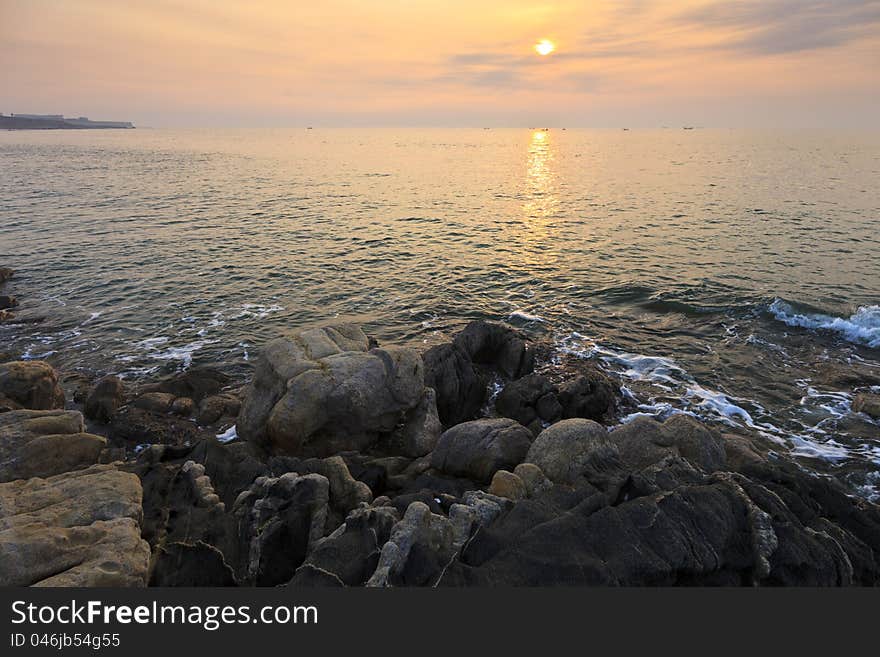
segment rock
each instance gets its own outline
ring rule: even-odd
[[[323,459],[309,458],[296,465],[296,472],[303,474],[315,473],[324,476],[329,482],[330,505],[343,512],[343,517],[351,510],[362,504],[369,504],[373,498],[370,488],[364,483],[353,478],[345,462],[341,456],[335,456]]]
[[[43,361],[11,361],[0,365],[0,395],[12,400],[27,409],[42,410],[63,408],[65,400],[64,393],[58,382],[58,377],[54,369],[47,363]]]
[[[147,392],[137,397],[131,404],[133,407],[155,413],[163,414],[170,412],[171,407],[176,397],[172,393],[156,392]]]
[[[97,382],[95,386],[88,396],[84,406],[84,413],[86,417],[105,423],[109,423],[118,409],[123,403],[125,392],[125,388],[122,380],[115,376],[105,376]]]
[[[12,309],[18,306],[18,300],[14,296],[8,295],[0,295],[0,310]]]
[[[535,496],[551,488],[553,484],[544,474],[540,467],[532,463],[521,463],[514,468],[514,473],[524,485],[526,490],[526,496],[531,497]]]
[[[106,439],[100,436],[85,433],[82,415],[75,411],[47,411],[18,410],[0,414],[0,483],[33,477],[47,477],[88,466],[97,463],[101,453],[107,445]]]
[[[515,474],[505,470],[499,470],[493,476],[488,492],[493,495],[513,500],[518,500],[527,496],[527,490],[523,481]]]
[[[495,418],[470,421],[454,426],[443,433],[431,457],[431,467],[450,475],[466,477],[483,482],[488,482],[496,471],[502,469],[512,470],[516,465],[522,462],[531,445],[532,435],[530,431],[515,421],[505,418]]]
[[[424,378],[422,361],[415,351],[403,348],[373,349],[369,352],[351,351],[324,355],[338,342],[345,346],[360,344],[353,328],[347,327],[348,336],[329,328],[307,339],[301,334],[291,339],[271,341],[261,354],[252,384],[248,388],[237,422],[237,431],[240,438],[254,443],[269,453],[323,457],[346,451],[362,451],[393,430],[418,406],[424,395]],[[315,353],[321,354],[315,361]]]
[[[478,320],[469,323],[454,339],[453,343],[461,349],[474,363],[487,365],[507,378],[515,379],[531,373],[534,367],[534,354],[517,330],[500,323]]]
[[[375,571],[378,564],[380,551],[391,535],[392,529],[400,520],[398,512],[391,506],[355,509],[346,518],[344,524],[328,536],[318,541],[306,560],[297,570],[289,586],[362,586]]]
[[[497,397],[495,401],[495,408],[499,415],[510,418],[531,429],[536,436],[543,428],[542,423],[551,423],[560,419],[562,415],[562,408],[557,399],[557,389],[546,377],[536,374],[530,374],[507,384]]]
[[[430,585],[454,555],[454,530],[449,518],[432,513],[427,505],[421,502],[413,502],[407,509],[402,520],[394,525],[388,540],[382,547],[376,569],[367,582],[366,586],[373,587]]]
[[[0,484],[0,586],[67,586],[112,587],[145,585],[150,555],[149,546],[140,536],[141,488],[137,476],[119,471],[113,465],[96,465],[86,469],[45,478],[35,478]]]
[[[160,587],[228,587],[236,585],[234,572],[218,549],[201,541],[197,541],[193,544],[173,542],[158,548],[154,557],[150,580],[150,585]]]
[[[558,398],[562,408],[562,415],[566,418],[582,418],[594,420],[598,422],[613,417],[615,410],[619,393],[619,388],[610,378],[596,368],[589,368],[584,373],[573,380],[564,383],[560,386]]]
[[[174,414],[183,417],[190,417],[192,414],[195,407],[193,400],[187,397],[177,397],[172,403],[169,410]]]
[[[10,268],[6,267],[0,267],[0,284],[4,283],[8,280],[12,278],[14,274],[14,270]]]
[[[197,419],[198,424],[203,426],[213,424],[225,416],[233,417],[237,416],[241,407],[241,403],[239,399],[233,395],[229,394],[207,396],[200,404]]]
[[[217,369],[206,367],[194,367],[187,370],[173,374],[155,383],[145,385],[140,388],[140,393],[166,393],[175,398],[180,397],[188,397],[198,404],[207,396],[216,394],[229,383],[229,377]]]
[[[682,456],[695,465],[709,472],[723,468],[726,460],[723,441],[718,433],[708,428],[693,417],[678,413],[661,424],[651,418],[639,417],[629,423],[616,428],[610,434],[610,438],[618,446],[623,461],[632,468],[642,468],[657,462],[672,454]]]
[[[475,418],[482,406],[487,395],[488,376],[476,368],[466,353],[460,347],[448,342],[431,348],[422,355],[425,368],[425,384],[436,391],[436,402],[439,418],[444,426],[449,427]]]
[[[595,483],[602,481],[610,474],[619,472],[621,466],[617,447],[611,441],[605,428],[591,420],[576,418],[561,421],[542,431],[531,446],[524,460],[539,467],[543,474],[554,483],[572,485],[576,485],[588,481]]]
[[[854,412],[864,413],[875,419],[880,419],[880,394],[860,393],[855,396],[853,401],[852,408]]]
[[[245,546],[237,570],[237,580],[260,586],[273,586],[289,581],[310,551],[323,536],[329,501],[329,481],[319,474],[300,475],[289,473],[277,478],[260,477],[235,501],[234,514],[238,522],[240,545]]]
[[[383,449],[391,454],[400,455],[411,458],[417,458],[425,455],[434,450],[442,432],[442,427],[438,414],[436,403],[436,394],[434,390],[428,387],[424,391],[422,399],[409,415],[407,421],[391,433],[383,443]]]

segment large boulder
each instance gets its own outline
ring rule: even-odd
[[[670,455],[679,455],[708,472],[722,469],[727,461],[723,439],[715,430],[711,429],[691,416],[683,414],[676,414],[661,424],[652,418],[638,417],[631,422],[616,428],[610,433],[610,437],[617,447],[624,462],[632,468],[642,468],[658,462]]]
[[[109,423],[124,400],[125,388],[121,378],[112,375],[101,378],[89,393],[84,406],[84,413],[86,417],[105,423]]]
[[[0,484],[0,586],[67,586],[112,587],[145,585],[150,556],[149,546],[140,536],[141,502],[142,490],[137,476],[120,471],[111,465],[96,465],[89,468],[44,479],[36,478]]]
[[[489,366],[508,379],[516,379],[532,372],[534,368],[534,353],[519,333],[513,328],[501,323],[478,320],[470,323],[459,333],[455,336],[453,343],[457,346],[475,363]]]
[[[574,485],[587,481],[595,483],[614,473],[618,472],[620,468],[618,449],[611,441],[605,428],[591,420],[577,418],[563,420],[547,428],[535,439],[524,460],[539,467],[543,474],[554,483]]]
[[[596,368],[588,368],[579,376],[560,385],[558,396],[559,402],[562,407],[562,413],[564,418],[583,418],[590,419],[600,422],[613,416],[617,403],[619,388],[609,377]]]
[[[79,412],[54,410],[44,411],[17,410],[0,414],[0,483],[33,477],[47,477],[95,464],[107,445],[106,438],[85,432],[83,417]]]
[[[457,425],[447,430],[441,437],[431,457],[431,467],[449,475],[465,477],[482,482],[489,482],[496,471],[503,469],[512,470],[523,461],[531,445],[532,435],[529,430],[513,420],[506,418],[492,418],[471,421]]]
[[[58,382],[58,376],[54,369],[47,363],[43,361],[11,361],[0,365],[0,397],[5,397],[12,400],[27,409],[44,410],[64,407],[65,398],[64,393]]]
[[[329,481],[319,474],[300,475],[289,473],[276,478],[260,477],[236,499],[233,511],[238,523],[239,543],[245,547],[238,561],[237,580],[259,586],[272,586],[288,582],[313,548],[324,535],[329,503]]]
[[[368,340],[357,327],[344,326],[304,332],[293,337],[270,342],[261,354],[252,384],[248,387],[237,423],[237,432],[240,438],[253,442],[269,452],[322,457],[350,450],[364,450],[384,435],[392,432],[422,401],[425,391],[422,359],[414,350],[403,348],[375,348],[367,352]],[[343,349],[362,348],[354,351]]]
[[[557,398],[557,388],[545,377],[538,374],[530,374],[508,383],[498,395],[495,401],[495,408],[499,415],[513,419],[521,424],[530,428],[535,435],[539,434],[545,423],[553,423],[561,418],[563,409]]]
[[[425,367],[425,384],[436,391],[436,402],[439,418],[444,426],[452,426],[475,418],[487,397],[488,375],[477,368],[465,352],[459,347],[451,343],[446,343],[429,348],[422,356]]]

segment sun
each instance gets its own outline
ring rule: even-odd
[[[552,53],[556,50],[556,46],[553,42],[548,39],[542,39],[534,45],[534,49],[538,54],[542,56],[546,56]]]

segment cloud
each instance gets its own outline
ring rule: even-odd
[[[880,22],[880,0],[740,0],[736,2],[714,0],[709,3],[678,15],[676,22],[683,26],[709,31],[720,30],[724,33],[718,46],[752,55],[771,55],[809,51],[840,46],[876,33],[876,29]]]

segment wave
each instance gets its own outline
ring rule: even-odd
[[[769,310],[775,318],[789,326],[837,332],[845,337],[848,341],[859,344],[863,344],[873,348],[880,348],[880,305],[860,306],[850,317],[839,317],[822,313],[798,312],[793,305],[777,297],[769,306]]]

